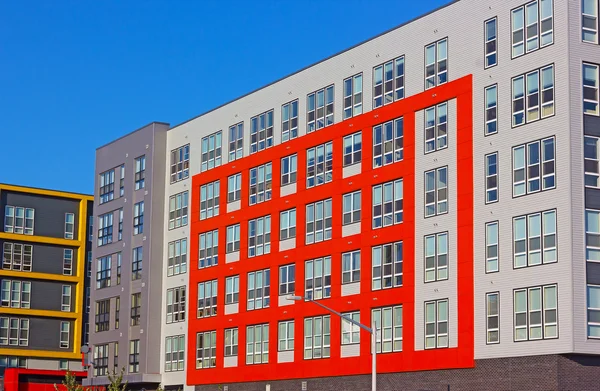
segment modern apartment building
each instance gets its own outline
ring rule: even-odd
[[[598,0],[459,0],[177,126],[155,122],[97,150],[94,257],[97,266],[92,301],[96,309],[96,324],[91,336],[96,362],[94,375],[102,380],[120,344],[131,384],[203,390],[277,390],[370,389],[370,335],[309,301],[289,301],[288,295],[306,296],[367,325],[377,324],[379,389],[568,390],[592,390],[600,373],[600,148]],[[115,307],[131,316],[120,328],[114,325]]]
[[[18,368],[24,376],[14,378],[12,382],[29,383],[28,388],[33,390],[36,382],[60,381],[66,371],[83,372],[80,350],[86,339],[88,327],[88,317],[86,311],[86,292],[89,285],[89,271],[86,267],[91,259],[91,248],[88,233],[88,225],[91,221],[93,196],[11,185],[0,184],[0,207],[4,214],[0,235],[0,246],[2,253],[2,267],[0,271],[0,372],[4,373],[9,368]]]

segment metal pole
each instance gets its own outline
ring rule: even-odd
[[[372,334],[372,391],[376,391],[377,386],[376,377],[376,357],[377,351],[376,347],[377,337],[376,325],[374,321],[373,320],[372,327],[372,331],[371,336]]]

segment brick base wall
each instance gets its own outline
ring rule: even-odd
[[[378,374],[378,391],[553,391],[600,391],[600,356],[560,355],[538,356],[477,360],[475,368],[465,369]],[[367,375],[304,379],[280,381],[195,386],[195,391],[225,391],[227,385],[227,391],[265,391],[268,383],[271,391],[302,391],[302,381],[307,381],[307,391],[371,391],[371,376]]]

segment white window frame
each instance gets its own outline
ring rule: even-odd
[[[240,122],[229,127],[229,141],[228,145],[229,147],[229,162],[230,162],[243,158],[243,144],[244,126],[244,122]]]
[[[228,177],[227,200],[228,204],[229,203],[241,200],[241,195],[242,175],[240,172],[235,174]]]
[[[381,245],[373,246],[371,250],[372,274],[372,283],[371,287],[372,291],[384,289],[388,289],[403,286],[403,241],[396,241],[398,242],[386,243]]]
[[[182,238],[168,243],[168,261],[167,276],[171,276],[176,275],[183,274],[187,272],[187,238]]]
[[[555,113],[555,74],[554,63],[514,77],[511,82],[512,88],[512,128],[520,126],[553,116]],[[534,105],[529,103],[534,101]]]
[[[268,254],[270,253],[271,245],[271,219],[270,215],[255,218],[248,221],[248,258]]]
[[[355,133],[348,135],[343,138],[343,146],[344,150],[343,155],[343,166],[345,167],[361,163],[362,159],[362,131],[360,131]]]
[[[498,61],[497,42],[497,36],[498,32],[497,23],[497,17],[489,19],[484,22],[484,37],[485,41],[484,45],[485,57],[485,64],[484,69],[487,69],[497,65]]]
[[[444,166],[425,172],[425,218],[448,213],[448,166]],[[445,178],[445,184],[442,179]],[[431,177],[429,181],[427,177]],[[433,184],[429,182],[434,181]],[[428,194],[430,195],[428,200]]]
[[[328,126],[333,125],[334,121],[334,105],[335,101],[334,84],[328,86],[308,94],[307,97],[307,112],[306,119],[307,127],[306,134],[310,133]]]
[[[586,289],[587,297],[586,304],[587,302],[587,330],[586,334],[588,339],[600,339],[600,285],[588,284]],[[598,298],[592,299],[592,291],[597,291]]]
[[[342,313],[341,326],[341,345],[347,345],[360,344],[360,336],[361,328],[347,319],[351,319],[356,322],[360,323],[360,311],[354,311]]]
[[[403,55],[392,60],[388,61],[383,64],[378,65],[373,68],[373,109],[395,102],[405,97],[405,57]]]
[[[274,143],[273,132],[274,134],[274,108],[263,113],[257,115],[251,118],[250,141],[250,155],[266,149],[272,147]]]
[[[425,90],[444,84],[448,82],[448,38],[446,37],[435,42],[428,44],[425,48]]]
[[[342,253],[342,284],[348,284],[353,283],[360,282],[361,266],[361,250],[355,250],[348,252]]]
[[[317,201],[313,203],[306,204],[306,219],[305,244],[309,244],[316,243],[332,239],[332,199],[328,197],[328,199]],[[321,222],[322,229],[316,230],[316,224]]]
[[[494,84],[485,88],[485,136],[495,134],[498,132],[498,85]]]
[[[524,288],[514,290],[513,295],[514,342],[547,339],[554,339],[558,338],[558,288],[556,283],[547,285]],[[532,298],[539,294],[539,308]],[[525,300],[524,306],[517,304],[518,297]],[[554,316],[548,316],[554,311]],[[525,329],[525,334],[521,333]],[[552,296],[552,290],[555,292]]]
[[[270,269],[266,269],[249,272],[247,276],[247,311],[256,310],[270,307]]]
[[[515,146],[512,149],[512,155],[513,175],[512,179],[513,189],[513,197],[518,197],[543,191],[551,190],[556,187],[556,141],[554,136]],[[538,175],[531,177],[529,174],[533,171],[537,171]]]
[[[75,214],[73,213],[65,213],[65,229],[64,238],[67,239],[74,239],[74,233],[75,219],[74,221]]]
[[[372,228],[375,229],[400,224],[403,222],[403,177],[392,181],[372,186]]]
[[[424,267],[425,265],[424,279],[425,283],[446,280],[449,278],[449,232],[441,232],[424,236]]]
[[[535,0],[511,10],[511,39],[512,51],[511,55],[513,59],[534,51],[538,50],[553,43],[553,7],[552,0]],[[550,15],[543,14],[545,9],[542,5],[542,3],[550,4]],[[548,24],[550,25],[549,30],[542,32],[541,30],[543,26]],[[534,15],[531,22],[527,21],[530,14]],[[514,38],[519,36],[523,37],[519,39]],[[549,23],[544,22],[551,21]]]
[[[585,223],[586,245],[586,262],[600,262],[600,210],[586,209],[585,212]]]
[[[598,0],[582,0],[581,4],[582,16],[581,22],[582,28],[582,42],[586,42],[596,44],[598,44]],[[592,9],[588,9],[587,5],[590,5]]]
[[[499,272],[499,223],[500,222],[496,221],[486,223],[486,247],[485,245],[486,257],[485,272],[488,273]]]
[[[348,225],[361,222],[361,190],[358,190],[350,193],[343,194],[342,199],[343,212],[342,217],[342,225]]]
[[[249,174],[249,205],[253,205],[271,200],[272,196],[272,163],[268,161],[268,163],[251,168]]]
[[[306,189],[311,188],[331,182],[333,179],[333,142],[329,140],[329,142],[306,149]]]
[[[269,361],[269,323],[263,324],[246,326],[246,365],[250,365],[268,363]]]
[[[429,107],[424,110],[424,123],[425,127],[424,132],[424,155],[448,148],[448,102],[442,102],[442,103]]]
[[[29,244],[16,243],[4,242],[3,255],[3,264],[2,268],[5,270],[12,270],[30,272],[32,271],[33,253],[33,245]]]
[[[318,300],[331,297],[331,256],[322,257],[308,260],[304,262],[305,272],[304,297],[313,300]]]
[[[204,137],[201,140],[201,173],[219,166],[222,164],[222,131],[219,131]]]
[[[281,110],[282,115],[281,134],[281,141],[282,143],[298,137],[298,118],[299,108],[298,104],[299,100],[295,99],[293,101],[283,104]]]
[[[425,349],[448,348],[449,344],[449,299],[440,299],[437,300],[425,302]],[[433,325],[433,333],[426,327]],[[428,311],[428,308],[433,308],[433,312]],[[443,315],[444,309],[445,306],[445,316]]]
[[[183,322],[186,320],[185,313],[186,315],[186,286],[179,286],[167,290],[166,299],[167,304],[166,311],[166,324],[174,323]]]
[[[363,93],[362,95],[363,87],[363,79],[362,72],[343,80],[343,120],[362,114],[363,112]]]
[[[234,304],[239,302],[239,282],[240,276],[238,275],[226,277],[225,296],[225,303],[226,305],[230,304]]]
[[[600,116],[599,103],[599,82],[600,78],[599,71],[600,65],[584,62],[582,66],[583,100],[583,112],[587,115]]]
[[[402,161],[404,157],[404,124],[403,117],[400,117],[393,120],[377,125],[373,126],[373,168],[376,168]]]
[[[72,287],[69,285],[62,285],[61,304],[61,311],[65,312],[69,312],[71,311],[71,307]]]
[[[279,296],[291,295],[295,295],[295,264],[287,264],[279,267]]]
[[[189,170],[190,148],[190,144],[186,144],[171,151],[170,164],[171,171],[170,172],[170,183],[172,184],[180,181],[189,178]]]
[[[496,344],[500,343],[500,332],[499,328],[500,324],[500,307],[499,292],[493,292],[489,293],[486,293],[486,344]],[[495,297],[495,309],[494,307],[493,302]]]
[[[188,209],[189,201],[188,190],[180,193],[175,194],[169,197],[169,214],[168,229],[170,230],[182,227],[188,225]]]
[[[70,344],[69,338],[70,330],[70,322],[68,321],[61,321],[60,324],[60,340],[59,347],[62,349],[68,349]]]
[[[297,154],[293,154],[282,158],[281,161],[281,186],[283,186],[291,184],[296,183],[297,177]]]
[[[73,272],[72,267],[73,269],[73,249],[64,249],[63,252],[63,275],[66,275],[71,276]]]
[[[238,328],[236,327],[234,328],[228,328],[224,330],[225,337],[224,339],[225,343],[224,352],[224,357],[238,357]]]
[[[200,220],[202,220],[217,216],[219,215],[220,205],[220,180],[217,180],[200,186]]]
[[[170,372],[183,371],[185,366],[185,335],[179,335],[175,336],[169,336],[165,338],[165,372]]]
[[[377,353],[385,353],[398,352],[402,351],[403,345],[403,309],[402,304],[388,307],[376,308],[371,310],[372,317],[376,330],[377,334],[376,349]]]
[[[280,211],[280,222],[279,239],[280,241],[295,238],[296,236],[296,208]]]
[[[198,265],[198,269],[201,269],[218,265],[218,229],[214,229],[216,230],[204,232],[199,234],[199,242]],[[238,237],[238,250],[239,248],[239,235]],[[239,227],[238,229],[238,235],[239,233]]]
[[[557,254],[557,224],[558,222],[556,209],[539,212],[513,217],[513,266],[515,269],[534,266],[544,264],[555,263],[558,261]]]
[[[294,332],[295,327],[294,324],[294,320],[287,320],[278,322],[278,352],[289,351],[294,351]]]
[[[327,358],[330,358],[330,334],[331,330],[330,315],[309,317],[304,319],[304,360]]]
[[[217,316],[218,283],[218,279],[214,279],[214,280],[199,282],[197,292],[198,297],[197,302],[197,318],[203,318]]]
[[[226,246],[226,253],[231,253],[239,251],[240,247],[240,223],[228,226],[227,225]]]
[[[196,333],[196,369],[216,368],[216,331],[214,330],[210,331],[200,332]]]
[[[498,159],[498,152],[494,152],[484,156],[485,162],[485,203],[488,204],[498,202],[499,198],[499,193],[498,166],[499,168]]]

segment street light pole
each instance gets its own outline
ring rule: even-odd
[[[324,309],[342,318],[366,331],[371,334],[372,365],[372,391],[376,391],[377,386],[376,381],[376,352],[377,354],[376,343],[377,339],[376,334],[377,334],[375,321],[372,322],[372,327],[368,327],[326,306],[319,302],[303,296],[294,296],[290,295],[285,299],[293,301],[302,301],[300,300],[308,301],[319,306]]]

